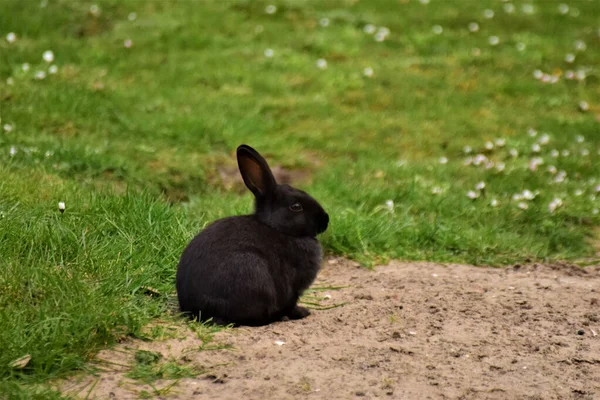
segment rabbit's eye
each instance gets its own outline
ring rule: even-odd
[[[294,203],[289,206],[290,210],[295,212],[299,212],[303,210],[302,205],[300,203],[296,202],[297,203]]]

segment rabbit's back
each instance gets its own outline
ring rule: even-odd
[[[245,324],[261,324],[280,318],[289,307],[294,307],[299,296],[313,281],[321,265],[321,248],[316,238],[287,236],[258,221],[254,215],[225,218],[217,221],[208,226],[193,239],[182,254],[177,274],[177,290],[182,311],[200,315],[202,319],[213,318],[229,322],[237,322]]]

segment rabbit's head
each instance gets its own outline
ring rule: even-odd
[[[255,214],[261,222],[285,234],[300,237],[306,236],[315,237],[326,230],[329,222],[329,217],[322,207],[316,200],[306,193],[290,186],[277,184],[273,175],[266,161],[256,150],[246,145],[240,145],[237,149],[237,158],[240,171],[245,184],[255,196]]]

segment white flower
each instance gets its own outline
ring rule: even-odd
[[[569,70],[565,71],[565,78],[569,80],[571,80],[575,78],[575,74],[572,70]]]
[[[600,214],[599,213],[599,209],[595,208],[597,209],[593,209],[592,212],[594,215]]]
[[[265,12],[268,14],[273,14],[277,11],[277,7],[274,5],[267,5],[265,9]]]
[[[516,10],[515,9],[514,5],[510,3],[505,3],[507,4],[504,4],[503,8],[506,13],[512,13]]]
[[[524,202],[520,202],[519,201],[518,206],[520,209],[524,210],[528,209],[528,204]]]
[[[438,187],[433,187],[432,190],[432,194],[437,195],[437,194],[441,194],[443,192],[442,188]]]
[[[586,79],[586,72],[583,70],[578,70],[576,73],[576,79],[580,81],[582,81]]]
[[[516,45],[516,49],[520,52],[524,51],[526,48],[526,44],[522,42],[518,42]]]
[[[132,40],[130,39],[126,39],[124,42],[124,47],[127,48],[131,48],[133,44]]]
[[[468,157],[464,160],[463,165],[467,166],[472,164],[473,162],[473,157]]]
[[[328,300],[332,298],[331,294],[325,293],[327,294],[324,294],[323,298],[326,300]]]
[[[544,161],[543,160],[543,159],[539,157],[535,157],[531,159],[529,163],[529,169],[532,171],[536,171],[539,165],[542,165]]]
[[[575,59],[575,55],[571,53],[567,53],[565,56],[565,62],[569,63],[573,63]]]
[[[95,5],[91,5],[89,10],[92,15],[96,16],[100,15],[100,11],[101,13],[99,6]]]
[[[587,111],[589,110],[589,106],[588,102],[584,101],[580,101],[579,104],[579,109],[582,111]]]
[[[321,18],[319,21],[319,23],[322,27],[326,27],[329,26],[330,21],[328,17],[327,19],[325,16],[325,18]]]
[[[533,143],[531,150],[533,151],[531,152],[537,153],[541,151],[541,146],[539,144],[535,143],[534,145]]]
[[[129,12],[128,19],[129,21],[133,21],[137,19],[137,14],[135,12],[131,12],[130,14]]]
[[[5,124],[3,127],[4,131],[8,133],[9,133],[13,130],[13,126],[10,124]]]
[[[477,166],[487,162],[488,160],[486,156],[481,154],[477,154],[479,155],[476,155],[473,161],[473,164]]]
[[[438,35],[442,33],[443,31],[443,30],[442,26],[438,25],[434,25],[432,28],[433,33]]]
[[[316,63],[317,67],[321,69],[326,69],[327,67],[327,61],[324,59],[318,59]]]
[[[476,184],[475,188],[480,191],[484,190],[486,185],[485,186],[485,182],[481,181]]]
[[[65,208],[65,203],[61,201],[61,202],[58,203],[58,207],[61,212],[64,212]]]
[[[495,145],[498,147],[504,147],[505,143],[505,139],[501,138],[499,138],[495,140]]]
[[[537,134],[537,130],[536,130],[533,128],[529,128],[528,131],[528,135],[531,137],[535,137]]]
[[[562,200],[558,198],[555,198],[549,203],[548,208],[549,212],[552,213],[558,208],[562,206],[563,204]]]
[[[376,29],[376,26],[372,24],[367,24],[363,29],[365,33],[370,34],[371,34],[375,33]]]
[[[51,65],[48,70],[48,73],[51,74],[56,74],[58,71],[58,67],[55,65]]]
[[[579,143],[583,143],[585,140],[584,136],[580,135],[576,136],[576,142]]]
[[[588,149],[582,149],[580,152],[581,156],[585,156],[583,157],[589,156],[590,153]]]
[[[53,152],[48,150],[48,151],[45,152],[45,157],[47,158],[53,155]]]
[[[11,146],[9,150],[9,153],[12,158],[17,153],[17,149],[13,146]]]
[[[530,200],[534,199],[536,196],[536,194],[527,189],[525,189],[521,194],[523,199]]]
[[[391,33],[390,29],[386,27],[383,26],[379,28],[378,32],[379,32],[387,36],[388,35]]]
[[[472,152],[472,148],[469,146],[464,146],[463,151],[466,154],[470,154]]]
[[[467,193],[467,197],[471,199],[475,199],[479,197],[479,194],[474,191],[470,191]]]
[[[544,134],[538,139],[538,143],[542,145],[548,144],[549,140],[550,140],[550,136],[548,134]]]
[[[485,164],[485,169],[489,170],[489,169],[493,168],[495,164],[494,163],[493,161],[490,161]]]
[[[392,200],[387,200],[385,203],[385,205],[388,210],[393,212],[394,208],[394,201]]]
[[[496,207],[500,204],[499,203],[496,199],[492,199],[490,203],[490,204],[492,207]]]
[[[475,32],[479,31],[479,24],[475,22],[471,22],[470,24],[469,22],[468,28],[470,32]]]
[[[585,51],[587,47],[585,43],[581,40],[577,40],[574,45],[575,49],[579,51]]]
[[[558,10],[560,14],[565,15],[569,12],[569,6],[563,3],[558,6]]]
[[[429,4],[430,0],[419,0],[421,4],[425,5]]]
[[[375,40],[379,42],[381,42],[390,34],[390,30],[386,27],[380,27],[377,32],[375,36]]]
[[[497,171],[502,172],[505,168],[505,163],[503,162],[498,162],[496,165],[496,167]]]
[[[518,157],[518,150],[514,149],[510,149],[509,152],[510,155],[514,158]]]
[[[558,170],[557,169],[555,166],[551,165],[547,167],[548,172],[549,172],[553,174],[556,174]]]
[[[512,200],[515,201],[519,201],[523,199],[523,196],[521,194],[517,193],[512,196]]]
[[[528,4],[524,4],[523,3],[522,8],[523,13],[528,14],[533,14],[535,10],[533,6],[534,5]]]
[[[447,164],[448,162],[448,158],[443,156],[443,158],[442,156],[439,160],[440,164]]]
[[[486,9],[485,11],[484,9],[484,16],[486,19],[490,19],[494,17],[494,11],[490,9]]]
[[[11,77],[9,77],[8,79],[7,77],[6,84],[10,86],[14,85],[14,79]]]
[[[560,153],[559,152],[558,150],[554,149],[551,152],[551,156],[555,158],[558,158]]]
[[[35,75],[35,79],[37,80],[41,80],[45,79],[46,75],[47,74],[43,71],[37,71]]]
[[[598,193],[600,193],[600,185],[596,186],[594,190]]]
[[[566,172],[561,170],[562,171],[559,171],[554,179],[554,182],[557,183],[561,183],[565,181],[567,174]]]
[[[533,72],[533,74],[534,78],[539,80],[540,79],[544,76],[544,74],[541,70],[537,69]]]
[[[485,148],[488,150],[492,150],[494,148],[494,144],[491,142],[489,141],[485,143]]]
[[[370,67],[366,67],[365,69],[364,67],[363,74],[364,76],[369,77],[373,76],[373,69]]]
[[[50,50],[48,50],[44,52],[42,58],[43,56],[43,60],[49,63],[53,62],[54,60],[54,53]]]
[[[273,57],[274,53],[275,52],[271,49],[269,48],[264,51],[264,56],[268,58],[269,58]]]
[[[489,44],[493,46],[495,46],[499,44],[500,42],[500,40],[498,36],[490,36],[488,39]]]
[[[576,191],[575,189],[574,195],[579,197],[579,196],[583,195],[583,191],[581,189],[577,189]]]
[[[6,40],[10,43],[14,43],[16,41],[17,37],[15,33],[13,32],[9,32],[6,36]]]
[[[30,70],[30,65],[28,63],[24,63],[23,65],[22,63],[21,69],[22,67],[22,71],[27,72]]]
[[[570,151],[568,150],[563,150],[561,153],[562,156],[565,157],[569,156],[570,155]]]

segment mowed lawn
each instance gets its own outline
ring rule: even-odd
[[[368,266],[394,258],[499,265],[517,262],[565,259],[584,264],[597,260],[600,193],[600,5],[599,1],[448,1],[444,0],[300,1],[130,1],[2,0],[0,8],[0,390],[17,398],[54,396],[45,385],[51,379],[84,367],[97,350],[127,335],[141,336],[149,320],[165,315],[173,295],[176,264],[183,247],[202,226],[219,217],[250,212],[253,200],[237,178],[235,148],[243,142],[254,147],[295,184],[317,197],[333,218],[322,242],[327,252],[353,258]]]

